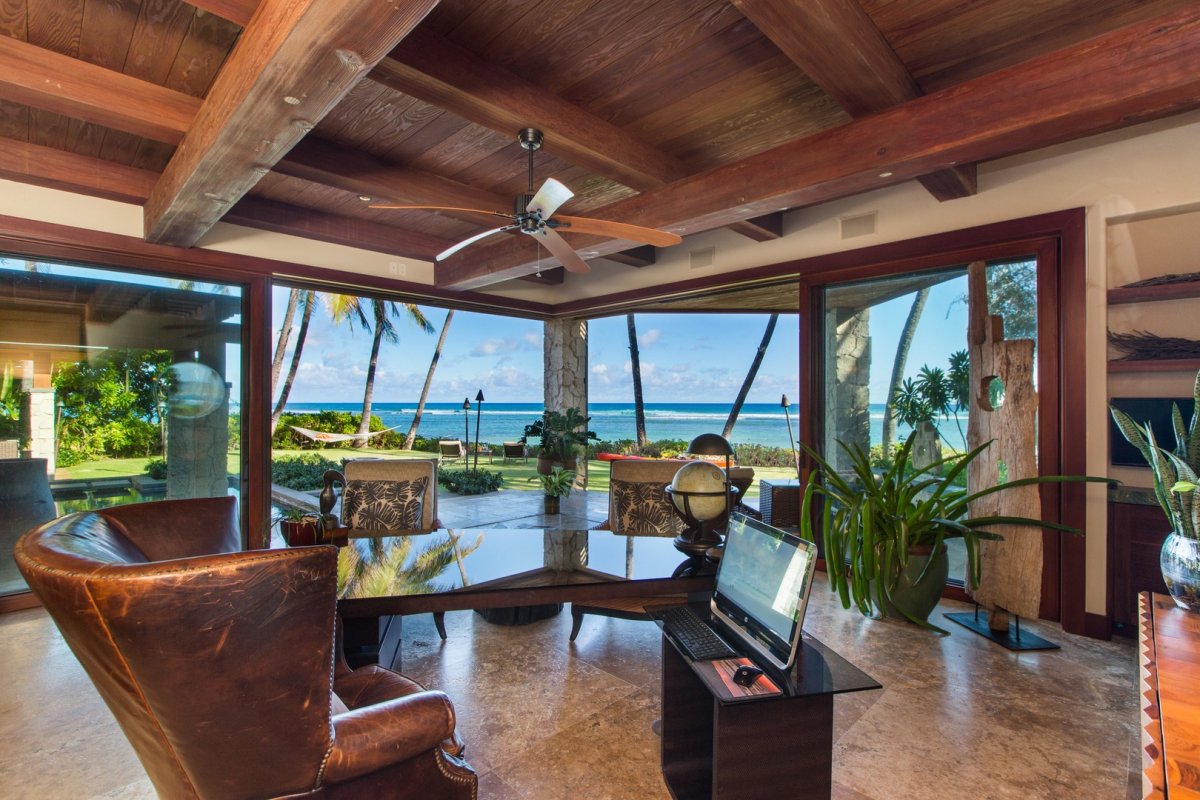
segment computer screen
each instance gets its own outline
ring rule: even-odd
[[[724,552],[719,568],[712,604],[712,611],[746,643],[782,670],[791,666],[799,639],[816,559],[816,547],[794,535],[739,514],[731,515]]]

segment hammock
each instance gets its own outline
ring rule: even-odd
[[[397,426],[378,431],[371,432],[364,434],[343,434],[323,432],[292,425],[291,428],[302,435],[315,441],[324,443],[354,440],[366,440],[383,433],[396,430],[402,426]]]

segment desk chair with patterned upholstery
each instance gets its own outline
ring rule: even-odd
[[[328,515],[336,502],[334,483],[340,483],[343,487],[340,520],[341,527],[364,531],[434,530],[443,527],[437,516],[437,459],[395,459],[363,458],[345,462],[343,471],[330,470],[325,473],[320,508],[322,515]],[[444,612],[433,612],[434,623],[442,640],[447,638],[444,622]]]
[[[664,488],[671,483],[677,471],[688,462],[683,460],[620,460],[611,462],[609,502],[609,517],[595,530],[611,530],[614,534],[674,537],[683,530],[682,522],[672,509],[671,501]],[[572,628],[569,641],[574,641],[581,627],[584,615],[591,614],[626,619],[649,620],[645,607],[687,603],[686,594],[644,597],[619,597],[572,604]]]
[[[225,497],[134,504],[68,515],[26,533],[13,553],[24,578],[56,623],[135,750],[159,796],[173,798],[287,798],[475,799],[477,778],[462,756],[452,703],[442,692],[427,691],[402,675],[373,665],[350,671],[336,646],[336,548],[328,546],[242,552],[235,499]]]

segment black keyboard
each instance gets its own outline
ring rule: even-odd
[[[688,606],[676,606],[659,611],[657,615],[663,622],[666,631],[688,654],[694,661],[706,661],[737,657],[741,655],[727,644],[702,620]]]

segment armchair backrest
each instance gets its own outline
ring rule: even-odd
[[[429,529],[436,527],[438,490],[437,479],[438,462],[434,459],[355,459],[345,463],[343,473],[346,481],[387,481],[391,482],[408,481],[423,478],[427,480],[422,506],[420,528]],[[343,496],[343,525],[348,525],[349,520],[346,516],[346,504]]]
[[[682,460],[631,460],[611,461],[609,505],[609,525],[613,533],[647,535],[675,535],[683,530],[682,520],[673,511],[671,501],[664,488],[671,483],[677,471],[689,462]]]
[[[68,515],[24,534],[14,550],[19,569],[54,620],[130,741],[161,797],[249,798],[304,793],[319,786],[322,766],[332,746],[331,725],[336,553],[332,547],[240,552],[235,500],[231,497],[147,503]]]
[[[462,458],[466,456],[466,445],[460,440],[439,440],[439,446],[440,456],[444,458]]]

